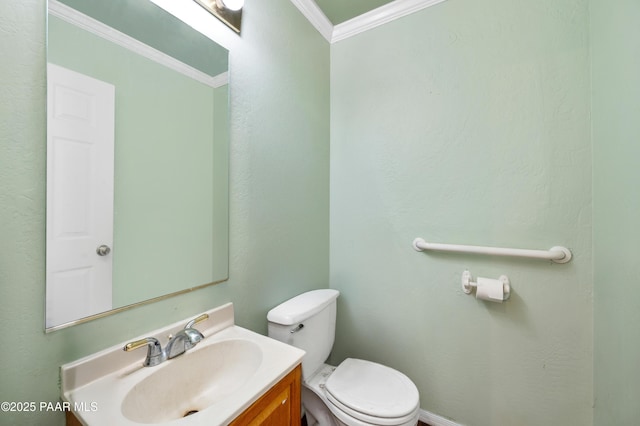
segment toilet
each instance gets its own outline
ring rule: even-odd
[[[348,358],[335,367],[325,364],[333,346],[335,334],[337,300],[339,292],[333,289],[318,289],[301,294],[279,305],[268,312],[268,336],[306,351],[302,364],[302,404],[309,426],[416,426],[419,415],[419,393],[414,383],[405,374],[386,366],[362,359]]]

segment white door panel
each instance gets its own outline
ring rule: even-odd
[[[47,305],[46,326],[51,327],[111,309],[112,305],[112,255],[99,256],[95,250],[102,245],[113,246],[113,212],[115,89],[112,85],[52,64],[48,64],[47,184]]]

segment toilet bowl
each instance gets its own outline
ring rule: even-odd
[[[326,417],[325,413],[331,413],[335,425],[360,426],[378,425],[391,426],[413,426],[417,424],[419,415],[418,390],[408,377],[394,369],[368,361],[349,358],[336,367],[325,364],[308,380],[303,383],[303,405],[305,405],[305,397],[312,398],[307,392],[312,392],[323,404],[319,406],[306,407],[313,417],[319,416],[318,411],[323,411],[322,417]],[[324,426],[322,422],[317,423]]]
[[[419,394],[415,385],[406,375],[392,368],[366,360],[347,358],[336,367],[325,364],[334,342],[335,334],[336,302],[339,292],[330,288],[304,293],[277,306],[268,312],[269,336],[307,351],[302,362],[302,404],[309,426],[413,426],[417,424],[419,415]]]

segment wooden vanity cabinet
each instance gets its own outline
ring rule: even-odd
[[[300,426],[301,422],[301,367],[299,364],[295,369],[281,380],[248,408],[233,421],[229,426]]]
[[[82,424],[71,411],[66,411],[66,426],[83,426]]]
[[[301,422],[301,366],[299,365],[270,389],[235,419],[231,422],[229,426],[300,426]],[[71,411],[66,413],[67,426],[81,426],[81,424]]]

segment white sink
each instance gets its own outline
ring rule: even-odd
[[[188,425],[224,425],[230,422],[301,362],[304,351],[234,325],[232,304],[208,311],[210,319],[196,326],[206,338],[194,348],[182,355],[153,367],[141,367],[147,349],[127,353],[122,351],[124,343],[62,367],[61,371],[63,396],[80,421],[89,425],[110,425],[169,424],[177,426]],[[180,330],[189,319],[144,335],[159,338]]]
[[[135,385],[124,398],[122,406],[122,414],[132,421],[149,424],[166,422],[198,413],[238,390],[254,375],[262,361],[262,350],[259,345],[249,340],[234,339],[214,343],[200,350],[188,352],[184,355],[172,360]]]

